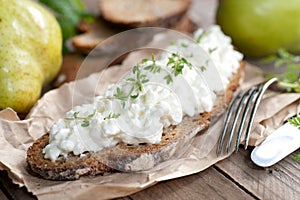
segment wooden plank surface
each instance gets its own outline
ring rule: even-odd
[[[260,199],[284,199],[295,200],[300,199],[300,175],[299,171],[300,167],[300,162],[293,161],[293,157],[300,152],[299,150],[288,156],[284,159],[278,163],[270,167],[266,168],[259,167],[252,163],[250,159],[250,155],[251,151],[240,150],[239,153],[235,154],[224,160],[220,162],[215,165],[221,172],[232,178],[233,181],[239,184],[241,188],[243,188],[259,198]]]
[[[35,196],[28,192],[26,188],[25,187],[21,187],[21,188],[17,185],[12,183],[11,179],[8,176],[6,171],[0,171],[0,187],[2,191],[5,191],[5,194],[7,199],[18,200],[35,200],[37,199]],[[0,200],[2,200],[1,195],[0,196]]]
[[[5,194],[4,194],[2,190],[0,190],[0,200],[8,200],[8,199]]]
[[[132,195],[130,197],[135,200],[142,199],[168,199],[172,200],[195,199],[235,199],[238,197],[245,200],[252,199],[256,199],[248,194],[219,172],[211,166],[211,168],[196,174],[188,176],[159,183],[147,189]]]
[[[239,196],[245,200],[249,200],[256,199],[250,195],[229,179],[213,167],[211,167],[206,170],[202,172],[192,175],[159,183],[149,188],[134,194],[130,196],[117,199],[120,200],[128,200],[132,199],[136,200],[141,199],[147,200],[158,199],[170,199],[174,200],[191,199],[235,199]],[[6,173],[2,171],[0,180],[3,185],[8,197],[4,197],[3,199],[7,198],[15,200],[32,200],[36,199],[33,195],[27,192],[25,188],[20,188],[12,183],[8,178]]]
[[[300,163],[293,160],[293,158],[300,150],[295,152],[273,166],[268,168],[262,168],[257,166],[251,162],[250,157],[251,150],[244,150],[240,149],[238,153],[233,155],[202,172],[192,175],[159,183],[149,188],[124,198],[118,200],[141,199],[179,199],[246,199],[279,199],[300,200],[300,174],[299,176]],[[30,200],[36,199],[33,195],[27,192],[25,188],[20,188],[12,183],[8,177],[6,172],[0,170],[0,199],[12,199],[17,200],[21,199]]]

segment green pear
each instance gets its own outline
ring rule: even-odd
[[[56,76],[60,69],[62,60],[62,35],[60,27],[54,16],[47,10],[34,1],[28,0],[0,0],[0,89],[0,109],[10,107],[19,113],[27,113],[39,98],[43,87],[51,82]]]
[[[278,0],[220,0],[217,10],[216,21],[221,27],[224,32],[231,37],[235,46],[248,57],[260,57],[276,53],[279,48],[283,48],[294,53],[300,53],[300,0],[290,0],[286,1]]]

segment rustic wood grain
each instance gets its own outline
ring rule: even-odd
[[[135,200],[142,199],[146,200],[155,199],[177,200],[192,199],[237,199],[237,198],[246,200],[249,199],[254,199],[253,197],[242,190],[236,185],[220,173],[215,169],[211,167],[211,168],[196,174],[172,180],[159,183],[147,189],[132,195],[130,197]]]
[[[29,193],[25,187],[21,187],[21,188],[17,185],[12,183],[11,179],[8,176],[6,171],[0,171],[0,183],[1,187],[0,193],[0,200],[2,200],[1,192],[2,192],[1,190],[5,190],[7,195],[7,197],[6,199],[15,200],[36,200],[37,198],[30,193]],[[5,198],[3,198],[4,200],[5,200]]]
[[[299,171],[300,167],[300,162],[293,161],[293,157],[298,153],[299,155],[300,150],[295,152],[276,164],[272,166],[267,168],[263,168],[255,165],[250,159],[250,155],[251,151],[240,150],[239,153],[233,155],[226,159],[220,162],[215,165],[221,173],[223,173],[230,177],[233,181],[237,183],[243,188],[256,196],[261,199],[286,199],[293,200],[300,199],[300,175]]]
[[[3,200],[8,200],[8,199],[4,193],[0,190],[0,199]]]
[[[238,153],[233,155],[202,172],[193,175],[159,183],[156,185],[128,197],[121,198],[118,200],[141,199],[198,199],[272,199],[300,199],[300,177],[299,173],[300,163],[293,160],[293,157],[300,152],[299,150],[290,155],[286,158],[273,166],[268,168],[262,168],[257,166],[251,162],[250,157],[251,150],[246,151],[241,149]],[[8,177],[6,172],[0,170],[0,181],[1,189],[6,191],[9,195],[9,199],[20,199],[31,200],[36,199],[33,195],[27,192],[25,188],[20,188],[12,183]],[[8,199],[4,193],[0,189],[0,199]]]

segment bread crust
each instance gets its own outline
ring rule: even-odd
[[[55,180],[74,180],[79,179],[81,176],[103,174],[108,172],[125,171],[138,171],[151,169],[159,163],[169,159],[180,151],[176,150],[186,147],[191,138],[193,137],[201,131],[208,128],[213,118],[222,114],[229,104],[232,98],[234,93],[239,86],[242,79],[245,64],[241,62],[240,66],[236,73],[232,76],[231,80],[224,94],[218,96],[217,101],[212,111],[213,112],[206,112],[194,117],[184,117],[181,123],[175,126],[174,125],[164,129],[162,139],[159,144],[142,144],[137,146],[120,143],[117,146],[105,149],[98,152],[87,152],[83,154],[86,156],[76,156],[70,153],[68,157],[66,158],[61,157],[54,162],[48,159],[45,159],[42,150],[49,142],[49,135],[48,133],[36,140],[27,152],[27,161],[30,171],[35,173],[46,179]]]
[[[102,18],[98,18],[92,23],[87,25],[83,23],[81,29],[83,33],[76,36],[72,37],[71,41],[73,46],[80,52],[86,54],[90,52],[95,48],[102,42],[103,42],[110,37],[115,35],[123,31],[128,30],[118,26],[111,26],[110,22],[105,22]],[[194,23],[187,14],[183,15],[178,21],[170,26],[165,25],[163,27],[171,29],[177,31],[185,33],[193,33],[197,28],[197,24]],[[133,35],[132,40],[138,36]],[[148,42],[148,40],[142,43]]]
[[[118,0],[101,0],[99,4],[101,16],[107,21],[118,26],[126,27],[131,28],[151,26],[170,27],[174,25],[184,16],[188,9],[191,3],[190,0],[132,0],[128,1]]]

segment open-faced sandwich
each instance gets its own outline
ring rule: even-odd
[[[223,34],[219,26],[213,26],[207,30],[199,29],[194,33],[194,42],[184,39],[175,41],[167,47],[165,52],[158,56],[153,55],[137,63],[119,82],[112,85],[100,96],[96,96],[93,103],[75,107],[55,122],[50,131],[34,142],[27,152],[27,162],[30,170],[44,178],[55,180],[73,180],[85,175],[95,175],[109,172],[122,171],[127,172],[148,170],[160,163],[169,159],[186,146],[192,137],[201,131],[209,127],[212,118],[218,116],[225,110],[235,91],[238,87],[243,75],[243,69],[242,54],[234,50],[231,44],[231,39]]]

